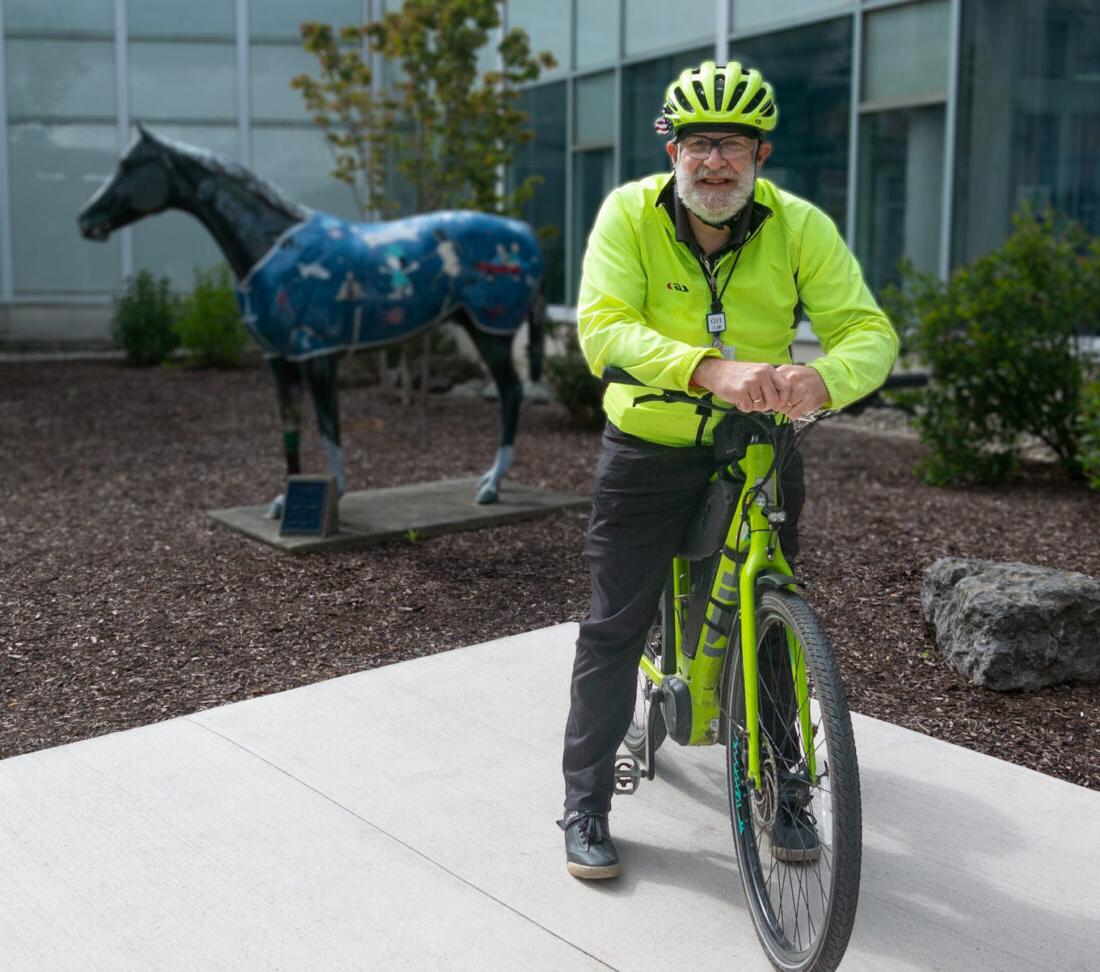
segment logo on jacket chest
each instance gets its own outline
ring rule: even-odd
[[[669,281],[666,285],[666,289],[673,290],[683,293],[687,293],[689,289],[687,286],[681,283]]]

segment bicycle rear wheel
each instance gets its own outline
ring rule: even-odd
[[[844,955],[855,919],[861,868],[861,804],[857,761],[849,711],[828,640],[813,610],[795,593],[769,590],[759,597],[757,611],[758,668],[757,685],[760,712],[761,788],[750,785],[743,676],[738,643],[730,660],[735,666],[725,685],[727,790],[739,868],[753,923],[772,965],[787,972],[818,972],[835,969]],[[809,693],[800,703],[795,672],[800,645]]]

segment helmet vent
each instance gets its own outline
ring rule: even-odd
[[[769,102],[768,105],[759,113],[764,117],[769,117],[775,114],[776,107],[774,102]]]
[[[747,114],[753,112],[766,96],[766,92],[764,88],[760,88],[743,108],[742,111]]]
[[[715,95],[715,108],[720,110],[723,104],[723,98],[725,86],[725,76],[720,74],[715,79],[714,97]]]
[[[705,90],[703,84],[698,79],[693,82],[693,87],[696,95],[704,110],[709,110],[710,108]]]
[[[747,86],[747,82],[744,80],[740,80],[734,89],[730,104],[731,104],[731,107],[735,107],[737,103],[742,96]]]
[[[681,87],[677,86],[672,93],[682,108],[688,111],[691,111],[691,105]]]

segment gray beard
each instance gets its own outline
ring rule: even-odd
[[[751,177],[746,184],[723,190],[710,190],[696,182],[694,178],[686,172],[681,162],[677,161],[675,168],[676,187],[680,200],[688,210],[707,223],[724,224],[737,215],[752,198],[755,184],[755,165]]]

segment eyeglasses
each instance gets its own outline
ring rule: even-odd
[[[753,153],[757,144],[755,140],[747,137],[739,136],[728,136],[721,139],[698,135],[685,138],[679,143],[689,158],[696,160],[704,160],[709,157],[713,149],[717,148],[723,159],[730,160],[743,158]]]

